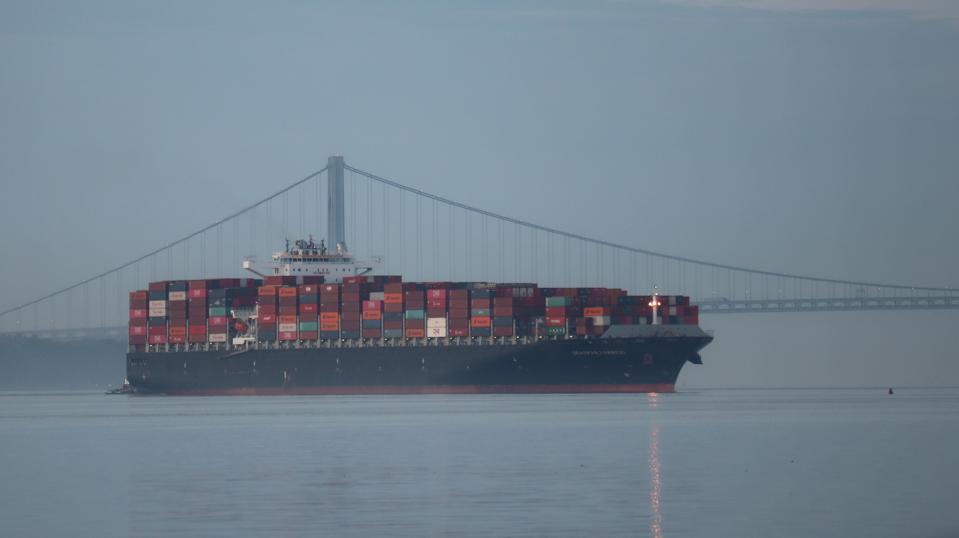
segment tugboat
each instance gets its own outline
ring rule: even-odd
[[[119,387],[113,388],[108,390],[105,394],[109,395],[126,394],[131,394],[135,393],[135,389],[133,387],[129,382],[129,380],[125,377],[123,381]]]

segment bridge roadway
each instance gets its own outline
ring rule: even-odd
[[[959,295],[953,296],[912,296],[890,297],[850,297],[828,298],[729,300],[720,298],[696,301],[702,314],[747,313],[827,311],[899,310],[920,310],[959,309]]]
[[[959,295],[951,296],[858,297],[832,298],[775,299],[739,300],[713,299],[692,302],[700,306],[700,313],[704,315],[746,313],[801,312],[888,310],[934,310],[959,309]],[[95,327],[76,329],[50,329],[0,332],[0,338],[10,336],[31,337],[65,341],[88,340],[126,340],[127,326],[112,327]]]

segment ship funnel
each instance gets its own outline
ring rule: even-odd
[[[327,170],[328,182],[328,212],[327,235],[327,243],[337,245],[338,251],[340,243],[345,243],[344,186],[344,180],[345,162],[343,156],[331,156],[328,160]]]

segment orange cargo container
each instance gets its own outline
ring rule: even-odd
[[[279,315],[278,318],[280,324],[288,324],[292,323],[293,324],[297,323],[297,315]]]
[[[489,328],[491,325],[491,318],[487,316],[480,316],[471,318],[470,323],[470,328]]]

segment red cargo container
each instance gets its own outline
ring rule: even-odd
[[[362,320],[378,320],[382,319],[382,313],[378,310],[364,310],[362,314]]]
[[[169,334],[172,336],[185,336],[187,333],[187,326],[169,326]]]
[[[566,307],[545,307],[545,313],[546,317],[561,318],[565,318],[567,313],[566,311]]]
[[[279,340],[284,341],[293,341],[297,340],[297,331],[280,331],[279,334]]]
[[[147,325],[130,325],[129,328],[129,336],[146,336],[147,332]]]
[[[167,281],[160,281],[158,282],[150,282],[148,285],[148,290],[151,291],[158,292],[156,291],[163,292],[167,291]]]
[[[145,319],[147,316],[147,309],[131,309],[129,315],[129,319]]]
[[[361,333],[363,338],[382,338],[382,329],[378,328],[363,328]]]
[[[148,291],[134,291],[129,293],[129,297],[130,301],[146,301],[148,298]]]
[[[151,344],[167,344],[167,334],[162,334],[152,335],[152,334],[148,336],[148,342]]]
[[[449,337],[465,337],[469,336],[469,332],[468,328],[454,328],[450,327],[448,330]]]
[[[281,305],[278,309],[279,315],[291,315],[295,316],[298,312],[298,307],[294,305]]]
[[[300,314],[316,314],[318,310],[318,305],[315,303],[301,303],[299,306],[299,310]]]
[[[315,340],[319,339],[319,331],[301,331],[299,334],[299,338],[302,340]]]
[[[567,323],[566,318],[554,317],[547,317],[545,321],[546,326],[551,327],[565,327]]]
[[[167,329],[166,324],[161,324],[163,325],[148,326],[147,334],[151,336],[156,335],[167,335]]]
[[[421,328],[417,328],[415,329],[411,328],[407,328],[404,333],[406,338],[425,338],[425,329]]]
[[[478,316],[470,319],[470,327],[475,328],[487,328],[491,326],[491,317],[485,316]]]
[[[494,326],[492,329],[492,335],[497,337],[508,336],[513,336],[513,328],[510,326]]]
[[[473,298],[470,303],[472,309],[490,309],[490,300],[485,298]]]

